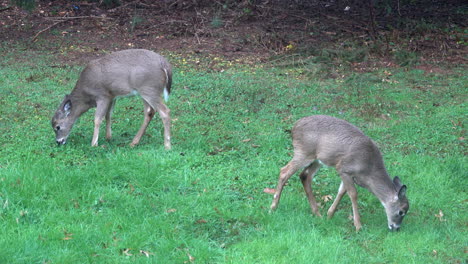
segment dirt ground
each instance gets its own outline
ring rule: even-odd
[[[466,37],[462,32],[445,30],[429,27],[418,30],[408,30],[392,28],[392,23],[380,17],[376,21],[378,27],[372,26],[369,18],[364,15],[362,9],[343,11],[348,7],[319,5],[301,6],[286,6],[267,4],[250,4],[250,1],[224,1],[232,4],[197,4],[196,1],[120,1],[120,5],[112,4],[117,1],[98,1],[91,3],[87,1],[38,1],[35,9],[27,11],[11,4],[9,0],[0,0],[0,43],[23,43],[30,49],[46,50],[61,55],[64,63],[83,64],[100,53],[129,48],[144,48],[156,51],[162,50],[179,54],[188,54],[213,58],[219,56],[226,60],[248,63],[253,63],[269,61],[280,56],[286,57],[298,54],[304,57],[321,55],[321,49],[345,50],[351,53],[363,46],[366,50],[366,60],[347,61],[358,71],[364,71],[377,66],[397,66],[394,56],[396,50],[400,49],[420,54],[418,67],[428,72],[436,72],[440,70],[436,65],[440,63],[459,64],[465,62],[467,52]],[[441,24],[463,29],[467,20],[460,16],[452,17]],[[331,62],[342,63],[339,59]],[[438,11],[442,13],[450,10]]]

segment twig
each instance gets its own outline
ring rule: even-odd
[[[56,22],[50,26],[42,30],[37,33],[36,34],[32,39],[32,42],[36,41],[37,37],[44,32],[49,30],[53,27],[59,24],[68,21],[66,20],[61,20],[57,22]]]
[[[369,4],[368,9],[369,7],[369,12],[371,28],[371,34],[370,34],[372,39],[375,39],[376,37],[376,28],[375,11],[374,7],[373,0],[369,0]]]
[[[7,6],[9,7],[6,7],[2,9],[0,9],[0,13],[1,12],[11,9],[11,6]]]
[[[119,9],[126,7],[130,5],[134,5],[136,7],[149,9],[153,8],[160,7],[160,5],[153,5],[142,3],[141,2],[137,0],[138,1],[133,1],[126,4],[122,5],[119,6],[108,10],[108,12],[112,12],[111,13]]]
[[[45,19],[50,20],[56,21],[55,23],[44,29],[35,34],[35,35],[32,39],[33,42],[36,41],[36,40],[38,36],[46,31],[47,31],[61,23],[66,22],[71,20],[80,19],[85,19],[89,18],[96,19],[111,19],[107,17],[93,16],[78,16],[74,17],[50,17]]]
[[[108,10],[108,12],[113,12],[117,10],[118,9],[120,9],[126,7],[126,6],[138,3],[140,1],[133,1],[126,4],[122,5],[119,6]]]
[[[48,17],[44,19],[49,20],[53,20],[58,21],[56,20],[63,21],[79,19],[84,19],[88,18],[97,19],[110,19],[112,18],[101,16],[77,16],[73,17]]]

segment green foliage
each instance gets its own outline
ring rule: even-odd
[[[130,32],[134,32],[135,28],[140,24],[144,22],[144,20],[141,16],[134,14],[136,15],[133,15],[131,20],[130,22],[130,26],[129,30]]]
[[[403,49],[401,49],[394,52],[394,58],[397,64],[398,64],[401,66],[412,66],[416,65],[419,61],[419,55],[415,52],[408,51]]]
[[[357,263],[462,263],[466,257],[466,187],[467,169],[465,134],[467,77],[462,67],[455,67],[447,75],[427,74],[420,70],[381,69],[362,74],[347,72],[335,79],[320,79],[308,74],[307,68],[312,64],[298,64],[280,69],[263,65],[237,66],[218,58],[192,57],[164,53],[174,65],[174,89],[168,104],[173,118],[173,151],[164,151],[161,120],[155,118],[139,146],[128,147],[143,118],[141,100],[137,97],[120,99],[115,106],[112,141],[106,141],[101,133],[100,147],[90,147],[93,125],[93,111],[84,114],[74,127],[66,146],[57,147],[49,120],[64,94],[71,91],[82,67],[50,67],[54,57],[9,46],[1,49],[2,59],[0,70],[0,133],[5,136],[0,138],[0,249],[0,263]],[[390,174],[399,176],[407,186],[411,206],[400,233],[387,232],[385,212],[377,199],[366,190],[359,188],[363,230],[357,234],[348,216],[351,212],[349,199],[345,196],[335,217],[330,220],[312,217],[299,179],[293,176],[285,188],[280,206],[274,214],[267,213],[272,197],[262,189],[275,187],[279,169],[289,161],[292,150],[289,130],[298,118],[314,114],[328,114],[347,119],[363,129],[381,147]],[[335,196],[340,181],[333,169],[322,168],[314,180],[313,189],[325,212],[332,202],[322,198],[327,195]],[[224,70],[206,70],[215,63]]]
[[[212,19],[210,23],[211,27],[216,28],[218,28],[223,27],[223,23],[224,24],[222,19],[219,15],[215,15]]]

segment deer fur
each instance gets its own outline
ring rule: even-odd
[[[294,155],[291,161],[281,169],[278,183],[271,206],[271,210],[275,210],[278,205],[284,185],[293,174],[300,169],[303,169],[300,177],[313,214],[321,216],[317,203],[312,191],[311,185],[312,179],[317,171],[323,164],[336,168],[342,180],[336,198],[327,213],[329,219],[333,216],[344,194],[347,193],[352,202],[353,220],[357,232],[362,228],[358,209],[356,184],[368,189],[378,198],[385,209],[387,217],[388,228],[393,231],[399,230],[403,219],[409,208],[409,203],[406,197],[406,186],[401,183],[400,179],[396,176],[392,181],[385,168],[381,153],[373,141],[355,126],[343,120],[329,116],[321,115],[304,117],[298,121],[293,128],[292,133]]]
[[[163,122],[164,128],[164,145],[166,149],[171,149],[170,136],[170,111],[163,101],[163,96],[167,100],[171,90],[172,76],[172,68],[168,61],[160,55],[149,50],[137,49],[131,49],[112,53],[101,58],[91,61],[82,72],[72,92],[63,99],[51,121],[56,137],[56,142],[61,145],[66,143],[67,139],[74,124],[81,115],[92,107],[96,107],[94,122],[94,131],[91,146],[98,146],[99,129],[103,119],[106,118],[106,139],[112,138],[111,124],[111,117],[116,98],[139,94],[143,100],[144,108],[144,118],[143,123],[133,140],[131,146],[138,144],[154,114],[158,112]]]

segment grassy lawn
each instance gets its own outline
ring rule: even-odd
[[[443,74],[430,74],[411,68],[390,68],[357,74],[343,68],[339,78],[327,79],[307,75],[310,69],[296,68],[277,68],[266,65],[238,66],[222,65],[223,71],[207,70],[178,55],[164,53],[174,65],[173,93],[168,103],[173,119],[172,132],[173,150],[164,151],[160,118],[154,119],[138,147],[130,148],[129,144],[141,124],[143,105],[138,97],[118,100],[114,112],[113,139],[107,143],[102,126],[99,147],[91,147],[94,109],[84,114],[74,127],[66,145],[57,147],[49,120],[65,94],[71,91],[83,66],[62,65],[53,55],[5,46],[0,51],[0,208],[0,263],[466,263],[468,258],[467,165],[465,141],[466,105],[468,80],[464,66],[453,66]],[[298,118],[314,114],[326,114],[345,119],[355,124],[376,141],[384,155],[389,174],[399,176],[407,186],[410,209],[400,232],[389,233],[383,206],[367,190],[359,188],[359,201],[363,230],[357,234],[350,219],[351,203],[346,195],[334,218],[329,220],[312,216],[299,177],[293,176],[286,187],[278,211],[268,214],[272,196],[263,192],[264,188],[275,188],[279,171],[291,158],[292,149],[289,131]],[[340,180],[333,168],[322,168],[314,180],[313,188],[325,214],[332,201],[325,201],[328,195],[335,197]]]

